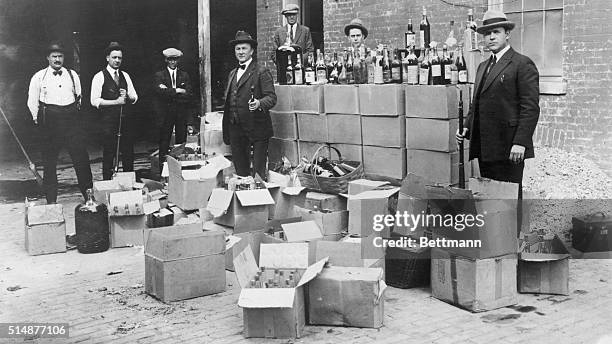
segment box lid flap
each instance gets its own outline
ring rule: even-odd
[[[153,213],[161,209],[160,203],[159,200],[153,200],[155,201],[147,202],[143,204],[144,214],[148,215]]]
[[[132,190],[135,182],[136,182],[136,177],[135,172],[118,172],[113,176],[113,180],[117,181],[118,184],[122,190]]]
[[[520,260],[527,261],[539,262],[552,261],[560,260],[568,258],[572,255],[568,254],[563,254],[557,253],[553,254],[537,253],[520,253],[519,255]]]
[[[218,155],[208,160],[208,164],[197,170],[199,175],[199,179],[214,179],[220,171],[231,166],[231,162],[222,155]]]
[[[95,190],[102,191],[106,191],[121,190],[121,188],[118,181],[116,180],[104,180],[102,181],[97,181],[93,183],[93,187]]]
[[[275,203],[270,193],[267,189],[254,189],[256,190],[251,190],[235,191],[236,195],[242,206],[269,205]]]
[[[276,185],[281,186],[285,187],[289,186],[290,180],[290,176],[281,174],[270,170],[268,176],[269,182],[272,184],[278,184]]]
[[[46,205],[26,206],[26,225],[35,225],[53,223],[60,223],[64,222],[63,207],[61,204],[50,204]]]
[[[296,242],[307,241],[315,239],[319,239],[323,237],[320,229],[316,222],[312,220],[306,221],[293,223],[283,224],[281,226],[284,232],[288,242]]]
[[[426,186],[429,183],[423,177],[410,173],[409,172],[402,182],[400,192],[402,194],[413,197],[423,199],[427,199],[427,195]]]
[[[242,238],[237,236],[231,235],[229,235],[226,239],[226,251],[230,250],[233,246],[242,240]]]
[[[217,188],[213,189],[209,200],[206,209],[211,212],[213,216],[218,217],[222,215],[226,212],[230,205],[233,198],[233,191]]]
[[[509,199],[514,200],[518,198],[518,189],[519,185],[516,183],[505,182],[484,178],[469,178],[469,189],[473,191],[474,195],[478,198],[493,199]]]
[[[285,224],[290,223],[301,222],[302,220],[302,216],[298,216],[296,217],[281,219],[274,219],[267,222],[264,226],[264,231],[267,232],[274,232],[281,231],[282,229],[282,225]]]
[[[238,305],[239,307],[248,308],[289,308],[293,307],[296,290],[293,288],[243,288],[239,296]]]
[[[301,286],[307,283],[318,276],[320,274],[328,260],[327,258],[323,258],[307,268],[297,285],[297,287]]]
[[[281,191],[285,194],[290,195],[299,195],[302,191],[306,189],[305,187],[294,186],[292,187],[286,187]]]
[[[260,247],[260,260],[259,258],[260,267],[286,269],[306,269],[309,265],[309,248],[308,243],[276,243],[264,244],[262,243]]]
[[[393,189],[379,190],[373,190],[365,191],[357,195],[351,196],[349,197],[352,199],[381,199],[388,198],[395,194],[395,193],[399,192],[400,188],[391,188]]]
[[[353,181],[349,182],[348,187],[348,194],[351,195],[355,195],[360,193],[356,191],[356,189],[351,187],[352,185],[356,185],[365,186],[372,189],[385,185],[390,184],[388,181],[376,181],[365,179],[358,179]]]
[[[249,286],[250,280],[256,275],[259,270],[252,250],[249,243],[245,249],[240,252],[234,259],[233,262],[237,279],[239,284],[241,288],[245,288]]]

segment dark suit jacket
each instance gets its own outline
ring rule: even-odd
[[[534,154],[532,138],[539,118],[539,74],[537,68],[531,59],[510,48],[491,69],[486,81],[482,80],[488,61],[484,61],[479,65],[475,80],[473,101],[464,125],[469,129],[468,136],[470,140],[470,159],[478,158],[482,161],[499,161],[508,160],[512,144],[520,145],[525,147],[525,158],[533,158]],[[478,111],[480,132],[474,132],[474,111]],[[476,93],[482,82],[484,82],[478,103]],[[480,156],[477,155],[480,148]]]
[[[154,80],[154,88],[156,96],[153,102],[153,106],[155,114],[155,124],[160,127],[164,118],[169,112],[177,112],[177,116],[185,116],[191,125],[191,121],[189,111],[193,110],[193,91],[188,73],[177,68],[176,79],[176,87],[185,89],[187,93],[181,94],[176,93],[176,89],[172,88],[172,83],[169,71],[164,66],[164,69],[155,73]],[[168,88],[163,89],[159,87],[162,84]]]
[[[236,99],[236,103],[238,108],[239,125],[231,124],[230,104],[229,103],[230,97],[229,92],[232,78],[236,78],[237,68],[230,71],[225,90],[225,101],[223,121],[223,138],[225,144],[230,144],[230,131],[244,131],[251,141],[263,140],[268,139],[273,136],[273,130],[269,111],[276,103],[277,99],[271,73],[267,68],[258,64],[254,59],[249,65],[238,82],[237,87]],[[251,86],[254,86],[254,97],[260,101],[260,108],[254,112],[250,112],[248,108],[248,102],[251,96]]]
[[[307,26],[296,24],[297,25],[294,39],[292,43],[301,47],[303,55],[306,56],[307,53],[314,53],[314,48],[311,35],[310,30]],[[274,44],[274,51],[272,51],[271,56],[272,61],[276,62],[276,49],[280,46],[284,44],[286,40],[288,31],[288,25],[280,27],[275,31],[273,38]]]

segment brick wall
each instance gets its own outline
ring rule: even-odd
[[[563,36],[563,77],[567,82],[567,93],[563,95],[541,95],[541,117],[534,138],[537,143],[582,153],[594,161],[612,175],[612,116],[610,111],[612,104],[610,81],[612,77],[612,34],[607,28],[612,20],[612,13],[609,9],[609,0],[565,0],[564,5]],[[476,20],[480,21],[487,6],[488,0],[377,0],[324,0],[324,49],[329,50],[339,50],[349,46],[342,29],[352,18],[359,17],[371,31],[366,43],[370,48],[379,43],[402,44],[408,18],[412,18],[415,30],[417,31],[423,5],[427,7],[429,20],[432,26],[432,40],[443,41],[447,37],[449,20],[455,20],[457,26],[463,26],[466,19],[466,7],[474,8]],[[268,0],[268,9],[264,8],[265,0],[258,0],[258,35],[260,42],[259,61],[267,61],[272,48],[271,39],[273,30],[281,24],[280,0]]]
[[[278,27],[282,25],[282,16],[280,13],[282,9],[282,0],[257,0],[257,36],[258,44],[257,57],[259,62],[265,65],[275,74],[276,68],[270,59],[271,52],[275,49],[273,41],[273,33]]]

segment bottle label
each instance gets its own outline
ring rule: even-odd
[[[295,84],[301,85],[302,84],[303,84],[302,72],[301,70],[297,70],[296,69],[294,78],[295,80]]]
[[[451,84],[457,84],[458,82],[458,71],[456,70],[452,70],[451,72],[451,76],[450,78]]]
[[[416,38],[414,33],[409,34],[408,32],[405,36],[406,42],[406,48],[407,48],[411,47],[415,45],[415,42]]]
[[[326,70],[321,70],[323,69],[319,70],[318,70],[316,74],[317,80],[318,81],[322,81],[327,79],[327,75]]]
[[[291,84],[295,83],[293,81],[293,73],[291,71],[287,71],[286,74],[286,75],[287,84]]]
[[[429,81],[429,68],[420,68],[419,73],[419,84],[422,85],[427,85]]]
[[[444,75],[446,80],[450,80],[451,78],[452,71],[451,69],[451,65],[445,65],[444,68]]]
[[[381,66],[376,66],[374,69],[374,80],[373,80],[375,84],[380,84],[384,83],[383,78],[383,70]]]
[[[407,80],[408,84],[410,84],[414,85],[418,84],[419,74],[419,70],[418,66],[414,65],[408,65],[407,72]]]
[[[315,82],[316,81],[315,72],[313,71],[306,71],[305,74],[305,81],[307,84],[311,84]]]
[[[420,37],[420,47],[423,48],[429,48],[425,46],[425,31],[421,30],[419,31]]]
[[[401,71],[400,73],[401,68],[399,67],[393,67],[391,71],[391,76],[393,81],[401,81]]]
[[[441,72],[441,66],[438,64],[431,66],[432,70],[432,77],[440,77],[442,75]]]
[[[468,70],[462,70],[458,72],[458,79],[460,83],[467,83],[468,78],[467,71]]]

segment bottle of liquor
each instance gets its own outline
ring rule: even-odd
[[[407,53],[401,52],[401,58],[400,60],[402,68],[402,80],[401,80],[403,84],[408,84],[408,56],[410,53],[411,49],[409,48]]]
[[[309,52],[307,59],[307,61],[304,74],[305,83],[309,85],[315,83],[316,81],[316,73],[314,69],[314,62],[313,55]]]
[[[445,42],[447,46],[449,51],[453,51],[456,47],[457,43],[457,40],[455,34],[455,24],[453,20],[451,20],[449,26],[449,33],[447,38]]]
[[[423,7],[422,18],[419,29],[420,41],[420,47],[423,48],[429,48],[429,45],[431,41],[430,38],[430,27],[431,29],[427,16],[427,12],[425,7]]]
[[[411,47],[410,51],[406,59],[407,65],[406,70],[404,76],[407,84],[413,85],[417,85],[419,82],[419,64],[416,56],[414,51],[414,47]]]
[[[416,44],[416,35],[414,31],[413,30],[413,25],[411,17],[410,19],[409,17],[407,26],[407,30],[405,33],[405,48],[408,49]]]
[[[391,68],[387,48],[383,48],[383,58],[382,62],[383,74],[383,83],[387,84],[388,83],[392,82],[391,75]]]
[[[327,82],[327,68],[324,62],[324,60],[323,55],[319,49],[317,49],[316,73],[316,79],[317,83],[323,84]]]
[[[329,75],[329,83],[332,84],[337,84],[338,82],[339,71],[338,70],[338,58],[337,53],[333,53],[333,59],[334,60],[330,61],[332,68],[331,66],[331,71]]]
[[[329,54],[324,54],[324,60],[327,70],[328,82],[331,83],[331,76],[330,76],[333,70],[334,66],[332,59]]]
[[[302,65],[301,56],[302,55],[298,54],[296,64],[294,68],[294,80],[296,85],[300,85],[304,84],[304,78]]]
[[[361,76],[361,79],[360,84],[367,84],[368,82],[369,69],[369,65],[367,64],[366,59],[369,55],[369,53],[365,47],[363,47],[360,51]]]
[[[347,82],[349,84],[355,84],[353,60],[351,51],[348,51],[347,54],[346,72]]]
[[[338,65],[338,69],[340,72],[338,78],[338,82],[341,84],[347,84],[346,65],[345,61],[344,63],[344,58],[341,54],[339,57]]]
[[[392,82],[395,83],[402,83],[402,65],[400,59],[398,58],[399,54],[398,48],[394,49],[394,53],[393,59],[391,63],[391,74]]]
[[[444,84],[450,84],[451,82],[452,67],[453,63],[448,54],[447,46],[445,45],[443,46],[442,59],[443,72],[444,80]]]
[[[438,55],[436,46],[430,50],[431,75],[431,85],[442,85],[444,82],[444,78],[442,72],[442,68],[441,61]]]
[[[367,73],[368,71],[367,78],[367,83],[370,84],[374,84],[375,77],[376,63],[376,52],[375,50],[371,50],[369,55],[366,61],[366,63],[368,66]]]
[[[429,49],[422,49],[421,52],[422,60],[420,64],[419,73],[419,84],[422,85],[427,85],[431,83],[431,65],[429,60],[430,58],[430,54]]]
[[[363,79],[361,57],[359,50],[357,50],[353,59],[353,71],[354,83],[357,84],[361,84]]]
[[[288,85],[292,85],[295,84],[294,75],[292,64],[292,60],[291,55],[287,55],[288,61],[286,69],[286,77],[287,83]]]
[[[467,83],[468,81],[468,74],[466,62],[463,55],[463,48],[462,44],[459,44],[458,49],[458,53],[455,64],[456,64],[457,69],[458,73],[458,83],[463,84]]]
[[[468,13],[468,18],[466,23],[466,27],[464,31],[464,38],[463,38],[465,46],[466,51],[471,51],[479,49],[478,44],[478,35],[476,31],[476,24],[474,20],[473,10],[469,8]]]

